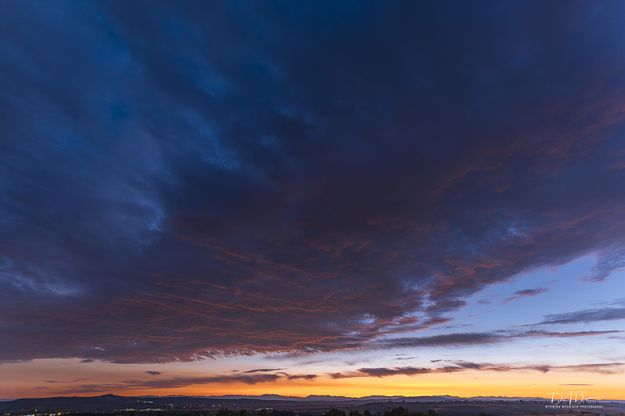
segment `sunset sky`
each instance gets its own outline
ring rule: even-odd
[[[551,397],[553,392],[583,391],[588,399],[625,399],[625,1],[277,1],[60,1],[2,0],[0,8],[0,399],[112,393],[126,395],[427,395]]]

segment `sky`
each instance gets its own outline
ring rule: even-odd
[[[552,397],[553,392],[583,391],[589,399],[625,399],[625,74],[625,2],[619,1],[209,1],[61,1],[3,0],[0,13],[0,399],[65,395],[142,394],[427,395]]]

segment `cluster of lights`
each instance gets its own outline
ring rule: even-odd
[[[20,416],[61,416],[65,413],[59,411],[59,412],[42,413],[38,413],[36,408],[35,413],[23,414]],[[2,416],[13,416],[16,414],[12,413],[3,413]]]

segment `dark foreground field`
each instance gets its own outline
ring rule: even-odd
[[[327,397],[318,397],[303,399],[288,398],[264,399],[259,398],[171,397],[127,397],[108,395],[93,397],[65,397],[34,399],[21,399],[12,401],[0,402],[0,415],[23,415],[56,416],[60,414],[76,416],[107,415],[134,416],[335,416],[490,416],[560,415],[569,414],[606,416],[611,415],[625,415],[625,403],[620,401],[608,402],[562,403],[555,405],[544,399],[512,399],[500,398],[486,399],[482,398],[464,399],[449,397],[389,398],[364,398],[358,399]]]

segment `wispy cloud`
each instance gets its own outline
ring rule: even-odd
[[[517,291],[512,295],[504,300],[503,303],[507,303],[521,298],[537,296],[538,295],[546,292],[550,289],[546,288],[539,287],[539,288],[519,290]]]
[[[282,372],[274,374],[251,374],[196,376],[190,376],[164,377],[145,379],[130,379],[118,383],[102,384],[80,384],[63,392],[66,393],[94,393],[112,391],[149,389],[175,389],[189,386],[200,385],[223,384],[246,384],[250,385],[261,384],[270,384],[280,380],[302,380],[311,381],[318,377],[316,374],[291,374]]]
[[[295,375],[286,375],[287,379],[290,380],[304,380],[311,381],[319,377],[315,374],[297,374]]]
[[[598,260],[590,276],[585,279],[589,281],[602,282],[614,271],[625,267],[625,247],[618,247],[611,250],[602,251],[598,256]]]
[[[253,369],[245,371],[242,373],[248,374],[255,373],[259,373],[274,372],[284,370],[281,368],[261,368],[257,369]]]
[[[610,308],[587,309],[571,312],[559,314],[554,314],[546,315],[543,321],[539,323],[540,325],[555,324],[591,323],[593,322],[606,321],[625,319],[625,308],[609,307]]]
[[[426,374],[447,373],[453,373],[471,371],[500,372],[525,371],[536,371],[544,373],[552,371],[567,371],[582,372],[604,374],[617,374],[625,371],[625,363],[608,363],[565,365],[558,366],[543,364],[526,365],[478,363],[462,361],[458,361],[450,365],[439,367],[391,367],[361,368],[355,371],[340,373],[329,373],[330,377],[336,379],[359,377],[386,377],[398,375],[415,376]]]
[[[495,344],[505,342],[511,342],[518,339],[538,337],[553,338],[565,338],[580,337],[599,336],[615,334],[622,332],[619,330],[599,330],[560,332],[533,330],[532,331],[516,332],[503,331],[495,332],[484,332],[456,333],[423,337],[409,337],[393,338],[377,342],[370,344],[374,348],[405,348],[428,347],[465,346]]]

